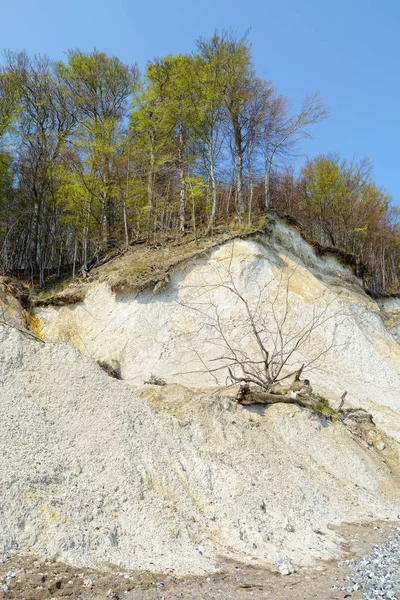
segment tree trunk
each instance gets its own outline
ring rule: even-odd
[[[179,215],[179,227],[182,232],[185,228],[186,218],[186,213],[187,197],[186,184],[184,176],[183,153],[184,146],[184,142],[182,126],[180,126],[179,137],[178,160],[179,168],[180,192]]]
[[[86,275],[88,258],[88,239],[90,224],[92,204],[92,197],[91,195],[88,203],[87,210],[86,221],[83,232],[83,257],[82,272],[84,276]]]
[[[271,195],[270,184],[271,164],[267,157],[266,162],[265,168],[264,187],[264,194],[265,208],[268,210],[272,209],[271,208]]]
[[[110,184],[111,180],[110,173],[110,169],[108,157],[105,158],[103,165],[103,190],[102,194],[103,198],[102,215],[102,250],[107,251],[116,246],[115,217],[115,201],[112,194],[112,190]]]
[[[126,193],[123,197],[123,217],[124,225],[125,245],[127,249],[129,246],[129,232],[127,214],[127,195]]]
[[[214,161],[212,147],[210,144],[209,158],[210,162],[210,175],[212,194],[212,207],[210,219],[208,229],[209,233],[213,229],[215,222],[217,212],[218,204],[216,184],[214,168]]]
[[[43,289],[44,287],[45,281],[44,266],[44,262],[41,250],[39,256],[39,283],[40,289]]]
[[[148,203],[150,211],[151,212],[153,208],[154,196],[154,169],[155,163],[154,148],[153,150],[154,144],[154,136],[152,133],[150,137],[151,138],[150,157],[150,162],[147,180],[147,185]]]
[[[130,162],[129,147],[128,150],[127,172],[126,181],[126,185],[125,194],[123,194],[123,219],[124,223],[125,243],[127,249],[129,246],[129,232],[128,228],[127,209],[127,205],[129,194],[129,180]]]
[[[193,197],[192,202],[192,219],[193,233],[196,244],[197,243],[197,239],[196,222],[195,203],[195,197]]]
[[[236,183],[237,187],[236,192],[236,200],[237,198],[236,206],[239,222],[243,221],[242,220],[242,216],[245,210],[244,207],[243,182],[243,154],[241,144],[236,145]]]
[[[57,268],[57,277],[60,278],[61,273],[61,269],[63,253],[63,246],[62,242],[61,242],[58,255]]]
[[[253,181],[253,168],[252,153],[249,145],[248,150],[248,158],[249,178],[248,176],[249,182],[249,191],[248,214],[248,221],[249,225],[251,224],[252,216],[252,212],[253,194],[254,190]]]
[[[32,223],[32,236],[30,246],[29,259],[32,275],[37,273],[39,264],[38,258],[39,238],[39,234],[41,206],[41,202],[38,197],[35,202],[34,207]]]
[[[72,274],[73,280],[75,277],[75,273],[77,257],[77,240],[75,237],[74,249],[73,264],[73,269]]]
[[[115,201],[113,197],[108,197],[106,207],[106,228],[107,244],[106,249],[109,250],[115,247],[117,243],[117,240],[115,228]]]

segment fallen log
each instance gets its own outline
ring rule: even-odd
[[[274,394],[267,392],[251,390],[247,386],[242,386],[239,391],[237,396],[237,400],[239,404],[247,406],[248,405],[258,404],[265,405],[281,403],[288,404],[294,404],[303,407],[308,407],[309,404],[294,396],[290,396]]]

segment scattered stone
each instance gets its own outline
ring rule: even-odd
[[[351,593],[359,590],[363,592],[362,600],[393,600],[399,598],[400,592],[400,528],[396,528],[396,533],[387,539],[384,543],[374,546],[371,555],[363,555],[359,561],[346,560],[339,563],[339,566],[351,568],[353,572],[352,576],[348,575],[344,578],[346,585],[342,586],[333,586],[333,590]],[[379,527],[373,529],[382,531]]]
[[[264,536],[267,541],[270,541],[272,539],[273,535],[273,531],[271,529],[267,528],[265,528],[265,531]]]
[[[282,559],[278,564],[278,569],[281,575],[282,575],[286,576],[297,572],[297,570],[290,559]]]

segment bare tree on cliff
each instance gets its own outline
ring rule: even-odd
[[[257,285],[253,282],[255,293],[239,285],[233,269],[234,243],[230,254],[225,260],[210,263],[216,282],[183,286],[180,304],[200,314],[202,324],[190,333],[191,348],[205,370],[218,381],[218,373],[225,373],[232,382],[241,382],[259,387],[266,393],[274,392],[278,384],[304,370],[321,367],[328,353],[338,346],[337,335],[338,329],[347,316],[334,299],[328,298],[323,294],[313,299],[308,309],[296,293],[296,277],[298,267],[283,266],[277,279],[273,276]]]
[[[291,114],[289,100],[284,96],[275,94],[270,98],[260,139],[264,154],[265,165],[264,188],[264,202],[267,209],[271,209],[271,187],[270,183],[272,167],[277,159],[289,156],[293,153],[300,138],[312,139],[309,127],[328,117],[328,110],[316,92],[306,97],[302,104],[300,111],[296,114]]]

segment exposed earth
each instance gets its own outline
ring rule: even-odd
[[[62,600],[72,599],[81,600],[186,600],[270,599],[277,600],[340,600],[347,598],[358,600],[362,598],[362,590],[352,592],[336,591],[331,588],[345,586],[349,570],[338,561],[326,561],[316,568],[305,568],[288,576],[240,563],[223,561],[214,574],[206,577],[176,578],[173,573],[161,574],[114,569],[112,565],[99,570],[75,568],[62,563],[33,556],[21,556],[11,553],[7,559],[1,554],[0,574],[0,598],[17,600],[44,600],[54,598]],[[336,528],[342,537],[343,559],[355,558],[369,553],[373,545],[383,542],[399,523],[383,522],[374,522],[360,525],[345,524]],[[8,592],[1,589],[7,580]],[[14,573],[15,577],[7,579],[8,572]]]

